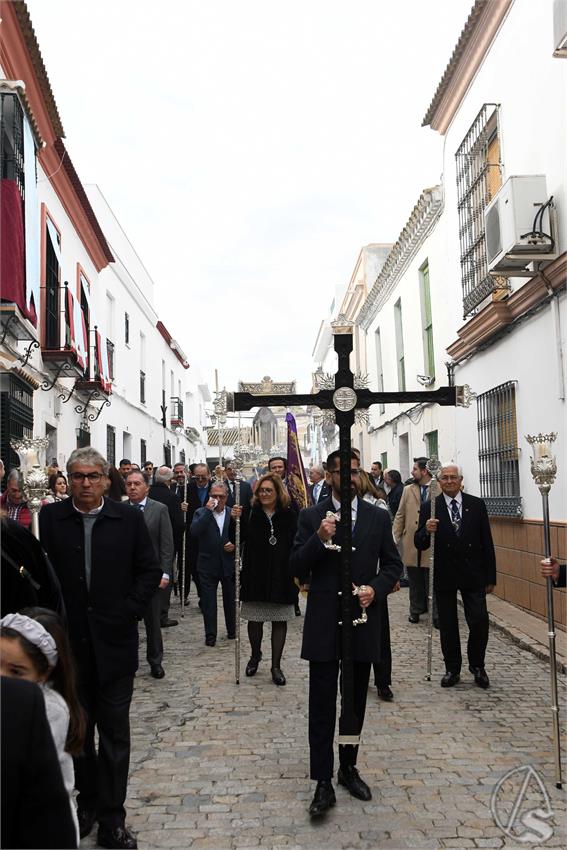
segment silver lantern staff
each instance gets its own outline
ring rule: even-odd
[[[189,465],[186,465],[184,469],[183,502],[186,507],[184,514],[184,523],[182,539],[181,562],[181,577],[180,594],[181,616],[184,619],[185,601],[186,571],[186,547],[187,525],[187,490],[190,471]]]
[[[31,515],[31,529],[34,536],[39,540],[39,514],[43,501],[49,493],[48,478],[44,468],[40,463],[39,458],[40,452],[44,452],[49,443],[49,438],[31,438],[25,437],[19,440],[11,440],[10,444],[12,449],[18,454],[20,461],[20,472],[23,482],[22,493],[28,505]]]
[[[428,586],[428,632],[427,655],[427,681],[431,681],[432,673],[433,618],[434,574],[435,540],[436,534],[434,530],[430,535],[429,567]],[[440,462],[435,456],[431,456],[427,462],[426,467],[431,477],[429,492],[431,507],[430,519],[436,519],[436,499],[439,493],[439,488],[437,476],[442,467]]]
[[[553,453],[552,445],[557,437],[557,433],[541,434],[533,436],[527,435],[526,440],[532,447],[533,455],[531,459],[531,473],[542,497],[544,539],[545,559],[551,558],[551,545],[548,495],[557,473],[556,459]],[[551,576],[546,577],[546,601],[549,644],[552,714],[556,788],[560,789],[562,784],[559,718],[557,679],[555,632],[553,594],[553,584]]]

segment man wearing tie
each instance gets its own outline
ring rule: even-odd
[[[144,613],[144,620],[147,644],[147,658],[152,677],[162,679],[165,674],[162,664],[163,656],[163,645],[160,618],[163,600],[172,579],[174,548],[173,533],[168,511],[165,505],[148,497],[149,483],[147,476],[139,471],[129,473],[126,479],[126,491],[130,505],[142,512],[162,573],[160,583]]]
[[[434,583],[437,602],[441,644],[446,670],[441,682],[441,687],[451,687],[459,683],[462,660],[457,610],[457,590],[460,591],[469,632],[467,651],[469,669],[477,686],[486,690],[490,685],[485,669],[485,656],[489,631],[489,621],[486,603],[486,594],[491,593],[496,583],[496,560],[487,510],[483,500],[462,492],[462,472],[456,464],[444,464],[438,475],[442,493],[436,498],[435,519],[431,519],[430,504],[422,504],[418,529],[415,535],[415,545],[420,552],[429,548],[431,532],[435,532],[434,571]]]
[[[419,623],[420,615],[426,613],[428,609],[428,592],[429,570],[427,566],[421,568],[419,555],[414,544],[414,536],[417,529],[421,504],[428,500],[431,477],[427,469],[427,457],[416,457],[414,461],[412,472],[413,483],[406,486],[403,490],[398,509],[393,521],[393,531],[396,544],[401,544],[403,562],[407,569],[409,585],[409,622],[413,624]],[[434,599],[434,621],[437,621]]]
[[[228,492],[227,497],[227,506],[231,508],[235,505],[236,489],[235,483],[236,479],[236,470],[232,462],[225,460],[224,472],[225,472],[227,488]],[[248,509],[253,495],[251,485],[246,481],[240,480],[240,504],[243,508]]]
[[[311,486],[311,494],[313,504],[317,504],[320,501],[330,496],[330,490],[325,480],[325,471],[322,465],[315,465],[310,468],[308,473]]]

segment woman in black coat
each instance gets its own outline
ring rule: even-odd
[[[384,475],[384,479],[386,483],[390,488],[388,495],[388,505],[393,519],[396,515],[400,502],[404,487],[401,478],[400,472],[393,469],[388,469]]]
[[[246,668],[246,676],[254,676],[262,657],[261,646],[264,621],[272,622],[271,644],[272,650],[271,672],[273,683],[282,686],[287,683],[280,666],[287,632],[287,622],[295,617],[294,605],[297,593],[289,567],[289,560],[297,525],[296,513],[290,508],[290,499],[278,475],[268,473],[260,478],[253,497],[249,517],[241,524],[244,543],[241,578],[242,618],[248,620],[248,631],[251,647],[251,657]]]

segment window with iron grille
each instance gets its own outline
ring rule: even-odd
[[[388,457],[387,452],[383,452],[380,457],[381,457],[382,468],[385,472],[388,467]]]
[[[489,514],[495,516],[522,516],[522,510],[519,479],[519,457],[516,412],[516,381],[511,381],[496,387],[477,397],[477,408],[479,443],[480,487],[482,496],[487,506]]]
[[[183,449],[181,449],[179,453],[179,462],[185,464],[186,462],[186,457],[185,450]]]
[[[143,467],[147,459],[147,444],[145,439],[140,439],[140,465]]]
[[[60,269],[59,262],[56,251],[56,245],[60,250],[61,244],[61,238],[52,223],[46,218],[45,245],[45,327],[45,349],[56,350],[60,347],[59,326],[59,303]]]
[[[129,314],[125,311],[124,318],[124,340],[126,345],[128,345],[130,341],[130,319]]]
[[[164,465],[169,466],[171,466],[171,459],[172,455],[171,450],[171,445],[168,441],[168,443],[164,444]]]
[[[435,376],[435,364],[433,334],[433,329],[430,292],[430,282],[429,265],[427,261],[419,270],[420,288],[421,311],[422,317],[422,333],[424,357],[424,373],[433,379]]]
[[[140,402],[144,405],[146,400],[145,395],[145,382],[146,376],[144,371],[140,371]]]
[[[2,372],[0,376],[0,456],[4,461],[7,470],[20,464],[18,456],[11,446],[11,439],[20,439],[33,436],[34,417],[33,412],[33,391],[29,385],[19,377],[8,372]]]
[[[0,145],[1,155],[0,159],[2,179],[6,180],[15,181],[22,199],[25,197],[24,190],[25,183],[24,170],[24,147],[23,124],[24,117],[22,107],[16,94],[4,93],[0,97]]]
[[[106,430],[106,458],[109,464],[116,466],[116,434],[115,429],[112,425],[107,425]]]
[[[395,332],[396,346],[397,371],[398,377],[398,390],[402,392],[406,390],[405,365],[403,330],[402,311],[401,298],[394,305]]]
[[[464,318],[473,315],[482,301],[494,292],[498,285],[488,273],[485,242],[484,210],[502,184],[502,166],[500,152],[499,107],[495,104],[484,104],[456,153],[456,178],[457,182],[460,254]]]

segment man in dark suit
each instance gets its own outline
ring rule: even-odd
[[[231,461],[226,461],[224,469],[228,491],[227,502],[227,506],[231,508],[235,505],[235,489],[236,469]],[[242,480],[240,483],[240,504],[244,509],[248,509],[253,495],[251,485],[246,481]]]
[[[138,619],[143,617],[162,575],[142,514],[130,506],[105,498],[109,466],[100,453],[88,446],[72,452],[67,463],[72,498],[42,507],[40,515],[40,538],[59,579],[67,612],[69,636],[77,665],[79,696],[88,718],[84,755],[75,760],[76,786],[78,790],[78,813],[81,838],[89,834],[96,818],[99,823],[97,843],[102,847],[137,848],[136,839],[126,827],[124,803],[126,797],[130,749],[129,711],[138,661]],[[99,739],[98,755],[95,747],[95,724]]]
[[[314,465],[309,470],[308,474],[310,482],[310,493],[313,504],[315,504],[330,496],[330,490],[325,480],[325,471],[322,465]]]
[[[126,479],[126,491],[130,504],[142,512],[162,573],[160,584],[154,593],[144,615],[147,646],[146,656],[153,679],[162,679],[166,673],[162,665],[163,655],[163,642],[161,633],[160,616],[162,605],[162,594],[167,592],[167,588],[172,582],[174,548],[171,524],[166,506],[148,497],[149,487],[147,477],[140,471],[130,473]]]
[[[378,461],[372,462],[370,475],[373,480],[376,487],[384,488],[384,477],[383,472],[382,463]]]
[[[31,682],[1,676],[0,694],[2,741],[1,800],[1,847],[6,848],[77,848],[76,828],[72,818],[69,797],[64,785],[58,758],[46,714],[44,697],[38,685]]]
[[[198,554],[197,567],[201,588],[201,607],[203,615],[205,632],[205,642],[207,646],[215,646],[217,633],[217,592],[219,581],[221,584],[225,622],[229,639],[235,639],[235,606],[234,543],[230,542],[229,534],[231,509],[227,507],[227,489],[225,483],[213,483],[210,489],[209,498],[204,507],[197,509],[194,515],[191,526],[191,536],[198,541]]]
[[[457,610],[457,591],[460,591],[469,632],[467,651],[469,667],[477,686],[486,689],[490,685],[485,669],[485,655],[489,632],[489,621],[486,603],[486,594],[491,593],[496,583],[496,560],[487,510],[483,500],[462,492],[462,472],[456,464],[444,464],[438,475],[442,492],[435,500],[435,519],[431,519],[431,503],[421,504],[419,523],[414,539],[416,548],[421,551],[429,549],[431,532],[435,531],[434,580],[441,644],[446,670],[441,682],[441,687],[451,687],[459,682],[462,659]]]
[[[181,509],[179,500],[171,488],[173,477],[172,469],[167,466],[162,466],[155,470],[154,482],[150,487],[149,498],[166,505],[169,515],[173,533],[175,555],[179,560],[182,547],[185,516]],[[160,593],[161,600],[160,621],[161,628],[172,627],[178,625],[178,620],[169,617],[169,612],[173,580]]]
[[[187,490],[187,501],[183,501],[185,492],[184,483],[177,473],[177,481],[176,494],[180,500],[180,506],[185,516],[186,527],[185,542],[185,564],[186,570],[185,593],[185,604],[187,604],[190,590],[190,583],[191,577],[195,584],[199,600],[201,596],[200,580],[197,568],[198,552],[198,540],[191,534],[191,523],[196,510],[204,506],[208,500],[211,483],[211,474],[207,464],[196,464],[194,468],[194,476],[188,481]],[[178,576],[180,591],[183,584],[183,570],[181,564],[181,558],[178,557]]]
[[[334,517],[327,518],[327,513],[340,511],[340,455],[338,451],[330,454],[327,461],[326,479],[333,492],[328,499],[301,511],[290,564],[294,576],[309,584],[301,657],[309,661],[309,719],[310,775],[318,784],[309,810],[312,817],[320,816],[336,803],[332,784],[337,685],[340,667],[341,637],[340,621],[341,561],[340,553],[326,548],[324,544],[333,538],[340,545],[342,532]],[[400,577],[402,565],[392,537],[391,522],[387,512],[379,509],[358,497],[359,459],[353,451],[351,457],[351,480],[353,536],[353,549],[351,566],[353,583],[360,588],[358,603],[367,611],[368,621],[353,632],[354,684],[354,706],[360,732],[363,726],[371,662],[380,661],[380,607]],[[371,790],[359,776],[356,766],[358,747],[343,744],[339,749],[339,764],[338,781],[354,796],[363,800],[371,799]]]

